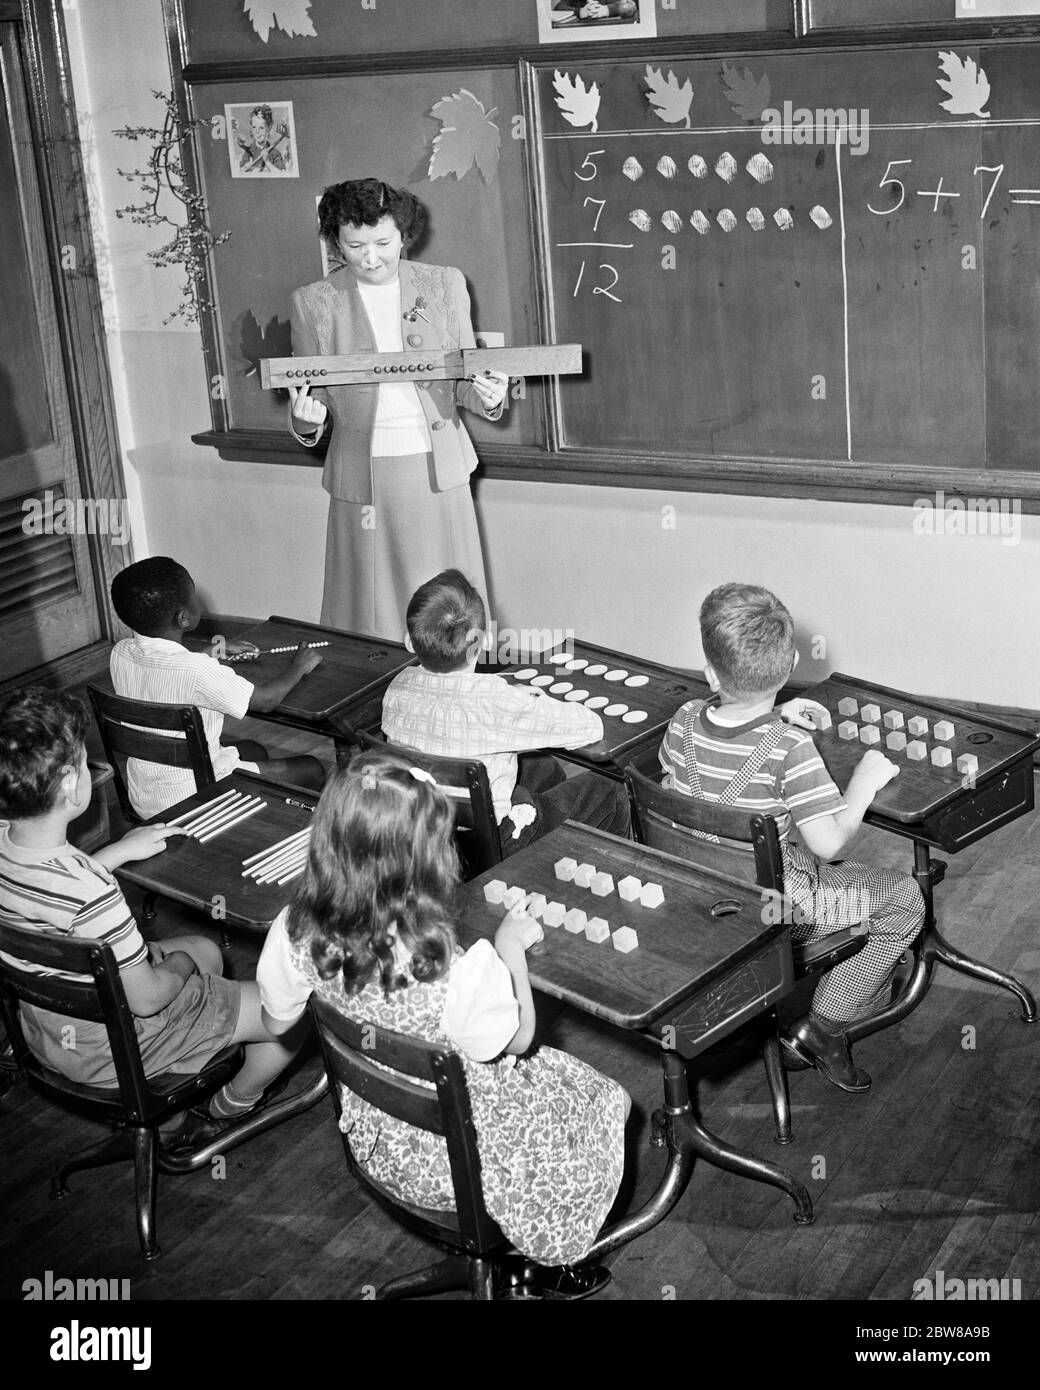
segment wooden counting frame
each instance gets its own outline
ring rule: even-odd
[[[386,377],[405,376],[412,380],[440,381],[464,379],[490,371],[500,371],[511,377],[580,374],[582,370],[582,349],[580,344],[563,344],[488,348],[434,349],[387,353],[363,352],[337,356],[270,358],[260,360],[260,382],[265,389],[300,386],[306,383],[319,386],[378,384]]]

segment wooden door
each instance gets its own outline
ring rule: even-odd
[[[89,646],[103,635],[91,548],[112,543],[114,529],[122,536],[127,514],[122,499],[83,497],[55,291],[57,276],[78,273],[76,246],[59,247],[48,233],[38,176],[25,73],[14,23],[0,23],[0,80],[3,102],[0,125],[0,299],[3,311],[0,329],[0,679],[10,678]]]

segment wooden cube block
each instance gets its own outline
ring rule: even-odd
[[[572,858],[562,858],[554,864],[555,875],[558,880],[566,882],[573,881],[575,872],[577,868],[577,862]]]
[[[952,753],[950,749],[946,747],[935,747],[931,753],[931,761],[934,766],[939,767],[947,767],[952,765]]]
[[[526,896],[525,889],[515,886],[507,889],[503,895],[501,901],[503,907],[510,910]]]
[[[589,886],[593,895],[600,896],[606,896],[612,893],[614,889],[614,882],[613,878],[609,873],[603,872],[598,872],[593,877]]]
[[[590,942],[597,943],[605,942],[611,935],[609,924],[606,920],[600,917],[593,917],[588,920],[585,932],[586,937]]]
[[[903,729],[905,721],[902,712],[897,710],[888,710],[883,717],[883,722],[886,728],[893,730]]]
[[[627,876],[619,881],[617,885],[618,894],[623,901],[630,902],[637,901],[642,890],[642,882],[634,876]]]
[[[887,747],[890,751],[899,752],[905,750],[908,741],[905,733],[900,730],[894,730],[888,734],[885,741]]]
[[[628,926],[623,926],[613,933],[613,947],[621,953],[629,953],[638,947],[638,937],[636,932]]]
[[[567,909],[563,903],[555,901],[547,903],[542,915],[543,926],[557,928],[563,924]]]
[[[978,759],[975,755],[967,754],[963,754],[958,757],[956,761],[956,769],[966,777],[973,778],[977,775],[979,768],[979,763]]]
[[[907,726],[909,734],[914,738],[919,738],[928,734],[929,726],[928,720],[921,716],[913,716],[908,721]]]
[[[563,925],[568,932],[576,934],[583,933],[586,928],[588,920],[586,913],[579,908],[572,908],[565,915]]]
[[[484,894],[486,901],[490,904],[498,905],[502,903],[503,897],[507,889],[506,882],[496,879],[491,881],[484,886]]]
[[[881,739],[881,734],[879,729],[876,725],[870,724],[866,724],[861,727],[860,732],[860,740],[867,745],[876,745],[880,743]]]
[[[832,719],[829,711],[824,710],[810,711],[809,716],[810,720],[816,730],[821,732],[829,730],[832,726]]]
[[[876,704],[873,703],[863,704],[860,714],[864,722],[874,724],[880,723],[881,719],[881,708]]]
[[[662,886],[656,883],[646,883],[640,894],[640,901],[643,906],[649,908],[659,907],[664,902],[664,896]]]
[[[859,712],[859,706],[857,701],[849,697],[846,697],[840,700],[837,707],[839,715],[846,716],[856,716]]]
[[[858,739],[859,727],[855,722],[847,720],[839,724],[838,729],[838,735],[840,739],[848,741]]]
[[[584,863],[577,866],[574,875],[574,881],[577,886],[588,889],[596,872],[595,866],[588,863]]]
[[[527,914],[537,919],[541,918],[547,906],[547,900],[544,894],[537,893],[531,894],[526,909]]]
[[[927,746],[923,741],[914,740],[907,744],[906,749],[906,754],[907,758],[913,761],[923,761],[927,756]]]
[[[946,720],[939,720],[934,724],[933,731],[933,737],[937,740],[945,742],[952,741],[955,735],[955,728],[953,724]]]

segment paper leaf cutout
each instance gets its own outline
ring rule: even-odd
[[[948,94],[948,100],[940,102],[940,107],[953,114],[969,114],[988,119],[992,113],[982,110],[990,97],[990,84],[983,70],[969,57],[962,59],[952,52],[939,51],[940,66],[948,80],[936,79],[937,85]]]
[[[647,98],[656,115],[664,122],[672,124],[685,121],[686,130],[691,128],[690,112],[694,91],[688,78],[682,85],[670,69],[664,78],[660,69],[654,69],[647,63],[646,70]]]
[[[587,89],[579,73],[572,81],[569,74],[554,70],[553,86],[557,94],[555,101],[564,119],[574,127],[589,126],[592,134],[598,131],[598,114],[600,99],[598,84],[594,82]]]
[[[727,100],[735,115],[740,119],[754,121],[760,120],[762,113],[770,104],[771,86],[769,76],[764,74],[760,79],[756,79],[750,67],[746,66],[742,70],[723,62],[721,78]]]
[[[273,315],[264,330],[250,308],[246,311],[241,324],[239,351],[241,357],[250,365],[243,375],[247,377],[259,374],[259,362],[263,358],[292,356],[291,326],[289,320],[284,321]]]
[[[290,36],[317,36],[310,16],[311,0],[245,0],[245,12],[262,41],[266,43],[272,27],[277,27]]]
[[[460,180],[476,164],[486,184],[494,178],[498,167],[501,134],[492,119],[498,108],[487,111],[482,102],[465,88],[456,93],[438,100],[430,112],[441,124],[441,129],[434,138],[427,176],[432,180],[453,175]]]

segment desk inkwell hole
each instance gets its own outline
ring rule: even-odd
[[[967,735],[966,741],[974,745],[986,744],[993,741],[994,736],[991,732],[983,730],[977,730]]]
[[[712,905],[710,909],[710,915],[714,918],[719,918],[731,915],[738,914],[742,909],[742,903],[735,899],[728,898],[719,900]]]

